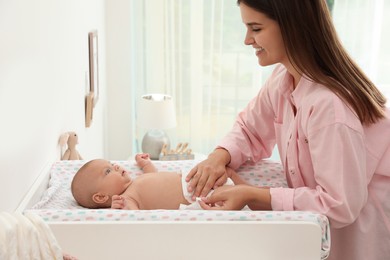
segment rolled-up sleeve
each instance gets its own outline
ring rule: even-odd
[[[219,142],[218,146],[228,150],[231,156],[231,161],[229,166],[236,169],[243,163],[249,160],[255,162],[265,158],[269,158],[271,155],[276,143],[276,139],[274,125],[274,120],[275,116],[272,102],[269,93],[269,88],[279,84],[275,82],[279,76],[273,74],[261,89],[256,97],[251,100],[248,104],[238,115],[231,131]]]
[[[278,188],[272,188],[270,189],[271,199],[272,197],[271,203],[272,209],[278,211],[293,211],[294,209],[294,201],[293,203],[294,195],[294,189],[277,187]]]

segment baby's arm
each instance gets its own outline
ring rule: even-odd
[[[149,154],[137,154],[135,157],[137,164],[144,172],[145,173],[151,173],[158,172],[157,168],[154,165],[150,159]]]
[[[134,210],[139,210],[138,204],[133,200],[129,199],[125,199],[123,196],[117,195],[113,195],[112,198],[111,208],[113,209],[117,209]]]

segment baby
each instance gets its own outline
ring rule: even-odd
[[[146,173],[132,180],[127,171],[120,166],[115,164],[111,164],[109,161],[101,159],[92,160],[83,165],[76,174],[71,185],[71,190],[74,197],[81,206],[88,208],[107,208],[137,210],[168,209],[200,209],[199,205],[191,199],[192,195],[187,192],[187,183],[184,176],[175,172],[158,172],[150,159],[148,154],[137,154],[135,158],[138,166]],[[238,176],[232,169],[227,168],[229,178],[234,174],[233,180],[239,180]],[[233,183],[230,178],[228,182]],[[190,206],[195,204],[195,208]]]

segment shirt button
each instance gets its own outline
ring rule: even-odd
[[[294,170],[290,170],[290,173],[294,175],[295,173],[295,171]]]

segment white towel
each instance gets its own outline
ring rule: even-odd
[[[27,213],[23,215],[19,213],[14,213],[2,212],[0,215],[0,259],[9,260],[29,259],[33,260],[48,259],[63,259],[62,251],[48,225],[38,216],[32,213]]]

